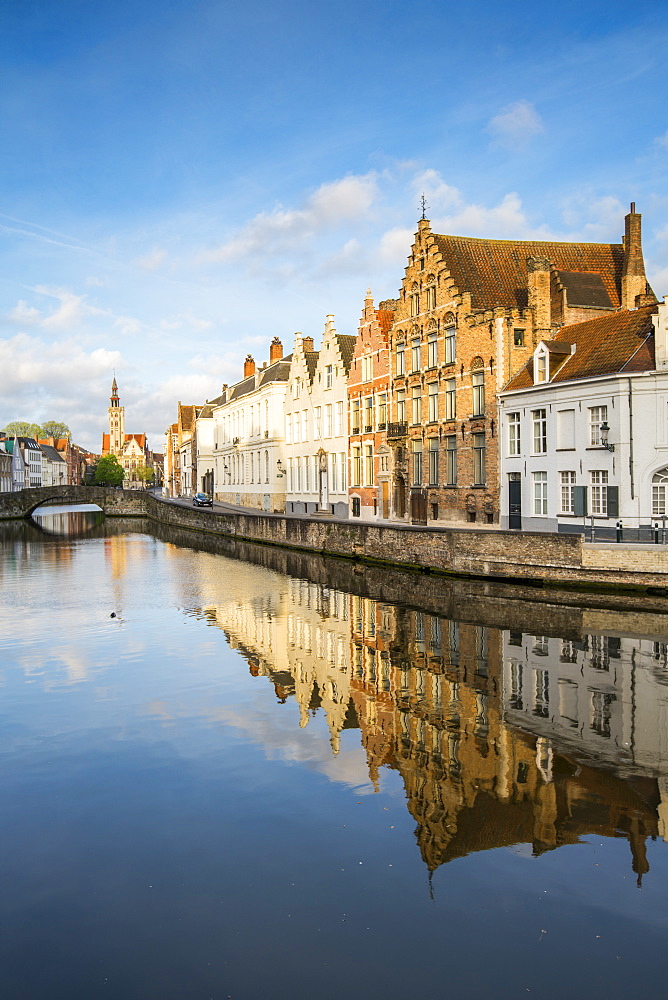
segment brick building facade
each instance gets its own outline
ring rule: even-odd
[[[369,289],[366,295],[348,381],[350,484],[349,492],[351,514],[365,519],[388,518],[390,509],[391,476],[386,432],[388,419],[389,391],[389,354],[388,335],[394,316],[395,300],[382,301],[376,309]]]
[[[426,217],[420,220],[405,273],[390,334],[391,412],[387,438],[392,451],[392,517],[422,523],[445,520],[499,523],[499,466],[496,394],[527,361],[540,341],[554,338],[554,331],[562,325],[601,316],[622,308],[634,308],[652,294],[645,277],[640,236],[640,217],[633,204],[626,218],[625,238],[621,244],[598,244],[492,240],[434,234]]]

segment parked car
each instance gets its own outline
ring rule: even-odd
[[[201,492],[199,492],[194,495],[193,500],[193,505],[198,506],[212,506],[213,502],[212,498],[206,494]]]

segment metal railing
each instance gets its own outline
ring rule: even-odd
[[[403,422],[390,422],[387,427],[387,439],[405,437],[407,433],[407,423]]]
[[[646,517],[634,518],[628,517],[612,519],[603,523],[599,518],[589,515],[580,530],[584,535],[585,541],[594,542],[605,542],[651,544],[664,545],[668,543],[668,515],[656,515],[652,517]]]

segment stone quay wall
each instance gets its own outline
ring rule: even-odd
[[[582,536],[464,527],[425,528],[406,525],[380,525],[373,522],[296,517],[283,514],[228,512],[190,507],[158,498],[148,492],[82,486],[74,487],[44,487],[0,495],[0,520],[28,517],[40,503],[94,503],[108,516],[143,517],[174,527],[309,552],[465,576],[515,581],[528,584],[545,583],[603,591],[637,587],[668,589],[668,546],[583,542]]]
[[[466,528],[435,529],[400,525],[390,526],[359,521],[338,521],[273,514],[222,513],[216,510],[189,508],[147,496],[147,516],[164,524],[304,551],[466,576],[568,585],[598,589],[626,587],[668,588],[668,551],[659,546],[631,546],[633,558],[625,558],[617,544],[586,546],[581,536]]]

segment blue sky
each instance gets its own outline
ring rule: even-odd
[[[668,50],[668,3],[585,0],[558,4],[372,0],[331,4],[265,0],[240,5],[211,0],[118,0],[109,6],[84,0],[5,0],[0,15],[0,426],[11,419],[64,419],[80,444],[98,451],[114,368],[129,431],[147,431],[157,449],[166,425],[175,418],[177,400],[201,403],[238,378],[247,352],[262,361],[275,334],[290,351],[295,330],[320,337],[327,313],[334,313],[338,331],[354,334],[367,286],[378,299],[397,295],[424,191],[434,230],[473,236],[619,241],[630,200],[643,215],[646,266],[657,295],[668,294],[668,90],[665,55]]]

